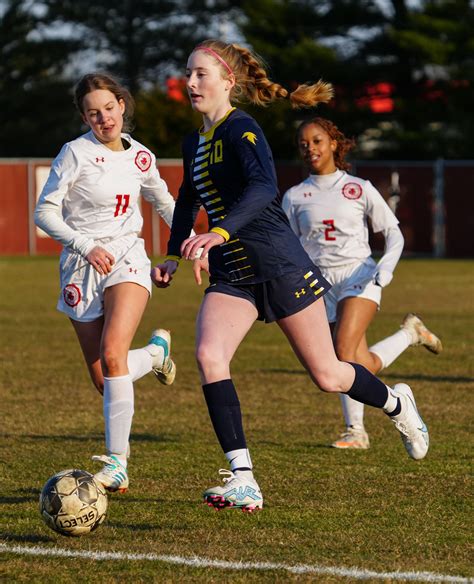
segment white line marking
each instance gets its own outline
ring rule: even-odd
[[[280,563],[262,562],[238,562],[215,560],[197,557],[186,557],[156,554],[152,553],[145,554],[135,553],[76,551],[58,548],[16,546],[0,543],[0,552],[24,555],[75,558],[104,561],[108,560],[155,561],[201,568],[212,568],[243,571],[250,570],[281,570],[296,574],[313,574],[338,576],[361,580],[376,579],[382,580],[389,579],[396,581],[441,582],[464,583],[473,583],[474,579],[464,577],[444,575],[428,572],[376,572],[363,569],[338,567],[326,567],[315,565],[288,565]]]

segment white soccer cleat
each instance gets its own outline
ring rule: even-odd
[[[112,456],[101,455],[92,457],[93,461],[105,463],[103,469],[94,475],[95,480],[103,485],[106,490],[110,492],[118,492],[123,493],[128,490],[129,482],[127,470],[120,462],[116,456]]]
[[[398,383],[393,388],[393,394],[400,399],[401,406],[401,410],[399,414],[390,417],[400,434],[405,447],[410,457],[416,460],[422,459],[426,456],[429,446],[429,434],[426,426],[417,409],[414,396],[410,387],[404,383]]]
[[[228,507],[240,509],[246,512],[252,512],[263,508],[263,497],[259,487],[255,480],[236,475],[232,471],[224,469],[220,469],[218,474],[226,476],[223,477],[224,486],[218,486],[207,489],[203,495],[204,501],[208,506],[213,507],[219,510]]]
[[[152,355],[152,370],[160,382],[165,385],[170,385],[174,382],[176,374],[176,365],[170,356],[171,340],[170,332],[164,329],[158,329],[153,331],[146,350]],[[162,352],[157,350],[158,346],[163,349],[164,357],[162,356]]]
[[[409,313],[404,318],[400,328],[407,330],[411,335],[413,340],[412,345],[417,346],[421,345],[425,347],[434,354],[439,354],[443,349],[441,341],[436,335],[427,328],[420,317],[413,313]]]
[[[342,433],[338,439],[331,444],[332,448],[345,449],[368,449],[370,446],[369,438],[367,433],[364,428],[356,428],[352,426],[348,426],[345,432]]]

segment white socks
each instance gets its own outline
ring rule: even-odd
[[[364,429],[364,423],[363,419],[364,415],[364,404],[360,402],[353,399],[346,394],[340,392],[339,396],[341,401],[346,428],[347,427],[351,426],[358,429]]]
[[[234,469],[242,468],[251,469],[248,471],[236,471],[240,474],[244,474],[248,478],[253,478],[252,468],[253,468],[252,462],[250,456],[249,449],[238,449],[232,451],[226,452],[225,455],[230,464],[231,471],[234,471]]]
[[[399,402],[398,397],[393,394],[390,387],[387,386],[388,393],[388,397],[386,402],[384,406],[383,405],[383,410],[385,413],[390,414],[397,408]]]
[[[163,347],[151,344],[143,348],[132,350],[129,351],[127,357],[127,365],[132,381],[139,379],[151,371],[152,367],[162,363],[164,358],[164,351]]]
[[[148,373],[152,370],[152,357],[150,353],[143,348],[139,348],[141,349],[129,350],[127,357],[127,364],[130,376],[132,381],[139,379]]]
[[[398,356],[406,350],[413,342],[412,335],[406,329],[401,329],[389,337],[388,337],[378,342],[369,348],[369,351],[377,355],[382,363],[382,369],[387,367],[396,360]]]
[[[104,377],[103,411],[105,422],[105,438],[107,454],[116,456],[125,468],[127,465],[127,452],[129,439],[134,411],[134,395],[132,379],[130,375],[115,377]]]

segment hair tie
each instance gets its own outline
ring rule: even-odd
[[[198,46],[193,50],[201,50],[206,52],[210,54],[218,60],[224,67],[230,75],[233,75],[233,71],[230,67],[225,61],[217,52],[210,48],[205,46]]]

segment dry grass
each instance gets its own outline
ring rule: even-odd
[[[257,478],[265,496],[265,511],[251,516],[232,511],[217,513],[200,504],[201,491],[218,479],[216,470],[225,464],[210,426],[193,359],[194,319],[202,291],[192,284],[189,267],[184,266],[171,289],[155,292],[133,344],[140,347],[155,326],[171,327],[179,377],[171,389],[159,385],[151,375],[136,384],[136,408],[132,438],[131,489],[126,495],[111,497],[108,521],[95,533],[79,539],[62,538],[44,526],[36,508],[40,487],[53,472],[72,467],[94,470],[89,456],[103,452],[101,398],[92,390],[71,325],[55,308],[57,289],[57,261],[53,259],[1,259],[0,263],[0,321],[2,341],[1,395],[2,407],[0,544],[79,550],[169,554],[227,560],[355,567],[379,571],[426,571],[472,577],[469,464],[470,460],[470,428],[474,379],[472,352],[474,327],[473,262],[402,260],[370,333],[372,342],[395,330],[406,311],[418,311],[442,337],[446,351],[437,358],[421,348],[409,349],[383,376],[387,383],[403,380],[410,382],[430,429],[432,445],[428,458],[419,463],[409,460],[397,434],[380,411],[367,411],[367,425],[373,446],[366,452],[336,451],[326,447],[342,427],[338,399],[314,390],[276,326],[256,325],[239,350],[233,367]],[[178,581],[183,582],[307,582],[348,582],[341,576],[292,576],[282,571],[238,572],[176,566],[159,562],[101,562],[79,559],[42,558],[3,553],[0,574],[7,581],[64,582],[83,581],[120,582]]]

